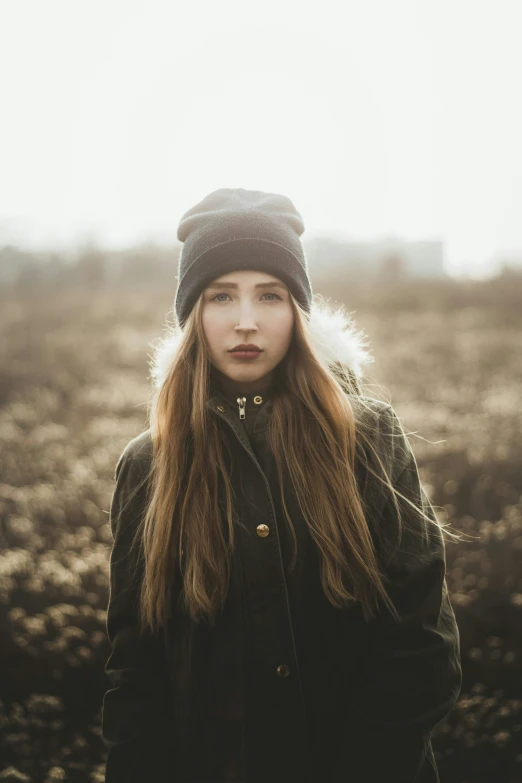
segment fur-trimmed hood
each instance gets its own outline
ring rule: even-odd
[[[367,346],[367,337],[341,305],[334,307],[326,300],[320,302],[314,301],[310,312],[309,327],[314,347],[324,364],[333,368],[336,363],[344,365],[358,378],[362,377],[365,364],[373,363],[374,359]],[[151,376],[155,385],[158,389],[165,379],[178,350],[182,335],[181,329],[175,328],[155,346],[151,364]]]

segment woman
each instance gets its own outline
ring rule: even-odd
[[[393,407],[363,393],[362,366],[371,361],[361,335],[343,313],[314,302],[301,240],[305,225],[290,199],[281,195],[239,189],[215,190],[183,215],[177,237],[183,242],[175,307],[179,323],[155,349],[152,365],[154,388],[147,430],[127,444],[119,460],[111,509],[113,542],[107,628],[112,650],[105,669],[112,685],[103,702],[103,739],[108,749],[106,783],[216,783],[221,780],[254,783],[381,783],[387,781],[434,783],[438,776],[430,739],[432,728],[453,708],[461,688],[459,636],[445,581],[445,532],[421,486],[413,452]]]

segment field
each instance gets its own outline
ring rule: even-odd
[[[0,727],[0,780],[24,783],[80,782],[101,783],[104,779],[104,750],[100,735],[102,697],[109,684],[102,670],[109,653],[105,629],[111,536],[107,521],[116,460],[127,441],[143,429],[149,388],[148,361],[152,341],[162,335],[166,315],[172,305],[174,289],[94,287],[89,289],[17,286],[0,294]],[[447,581],[460,629],[464,683],[457,707],[434,731],[433,742],[442,783],[521,783],[522,767],[522,277],[512,276],[484,282],[399,282],[385,286],[329,287],[313,278],[315,292],[342,302],[368,336],[375,363],[368,368],[372,380],[388,389],[389,398],[412,437],[423,483],[440,514],[466,535],[462,542],[447,545]]]

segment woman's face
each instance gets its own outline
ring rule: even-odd
[[[205,335],[209,345],[211,362],[231,390],[241,392],[260,391],[268,387],[272,381],[273,371],[285,355],[291,342],[294,317],[288,289],[282,281],[271,274],[252,270],[238,270],[221,276],[212,281],[203,292],[202,322]],[[252,359],[241,359],[231,351],[240,343],[256,345],[261,351]]]

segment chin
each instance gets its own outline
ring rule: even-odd
[[[239,368],[235,371],[233,370],[224,373],[228,377],[233,380],[240,381],[244,380],[255,381],[265,376],[268,373],[265,371],[261,372],[252,368],[244,367],[246,368]]]

